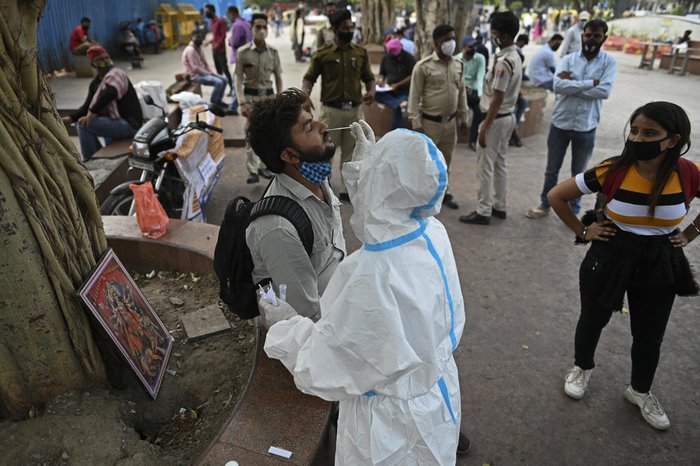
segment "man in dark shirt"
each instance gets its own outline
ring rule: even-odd
[[[89,48],[86,54],[91,66],[97,69],[98,75],[90,82],[88,94],[84,103],[78,110],[71,115],[63,118],[64,123],[68,125],[77,122],[81,154],[83,162],[87,162],[102,146],[98,137],[102,137],[109,140],[129,139],[133,137],[142,123],[143,118],[140,103],[132,84],[123,70],[115,67],[109,55],[103,47],[96,45]]]
[[[489,67],[489,52],[487,47],[483,43],[483,37],[478,33],[475,38],[476,42],[475,48],[476,52],[484,56],[486,65],[485,73],[488,73]]]
[[[235,92],[232,77],[228,67],[228,62],[226,54],[226,46],[225,41],[228,28],[224,20],[216,15],[215,5],[208,4],[204,6],[205,16],[211,20],[212,39],[208,42],[212,45],[212,54],[217,74],[226,76],[232,96]]]
[[[342,9],[330,18],[331,25],[336,36],[335,44],[323,48],[315,53],[303,78],[303,89],[309,97],[317,77],[321,76],[321,98],[322,106],[319,119],[330,128],[346,127],[362,118],[361,103],[371,104],[375,96],[375,79],[370,66],[366,50],[352,44],[354,26],[349,10]],[[355,141],[349,130],[331,131],[331,137],[335,145],[341,148],[341,170],[344,163],[351,159],[355,146]],[[340,200],[349,200],[346,187],[341,173]],[[362,94],[362,83],[364,83],[366,92]]]
[[[403,50],[400,39],[395,38],[388,41],[385,47],[387,52],[380,63],[379,79],[378,83],[380,87],[390,87],[391,90],[376,93],[375,100],[388,106],[394,109],[394,116],[392,124],[392,130],[402,127],[402,120],[401,103],[408,100],[409,91],[412,72],[416,62],[415,58],[409,53]]]

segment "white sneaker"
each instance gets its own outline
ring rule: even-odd
[[[526,217],[532,219],[536,219],[540,218],[549,214],[551,210],[551,208],[543,206],[544,205],[538,205],[538,206],[534,208],[529,210],[526,214]]]
[[[584,370],[577,366],[575,366],[566,374],[564,389],[565,393],[570,397],[577,400],[581,399],[585,395],[592,370]]]
[[[624,394],[625,398],[630,402],[640,407],[641,414],[646,421],[653,427],[660,430],[667,430],[670,426],[670,422],[663,408],[657,398],[651,392],[647,393],[641,393],[634,390],[631,385],[626,388]]]

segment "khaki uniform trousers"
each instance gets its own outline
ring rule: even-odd
[[[246,138],[245,150],[246,152],[246,168],[249,173],[258,175],[259,170],[266,169],[265,165],[262,161],[255,153]],[[259,96],[247,95],[244,100],[251,105],[256,102],[273,96]]]
[[[422,120],[424,134],[429,137],[442,153],[445,159],[447,165],[448,175],[454,150],[457,140],[457,132],[456,117],[449,121],[440,123],[425,119]],[[450,191],[447,188],[446,192]]]
[[[483,148],[477,143],[477,173],[480,184],[478,195],[477,214],[491,218],[493,208],[504,211],[506,210],[507,179],[507,166],[506,161],[509,139],[515,127],[515,116],[511,115],[501,118],[495,119],[486,137],[487,148]]]
[[[330,128],[349,126],[351,123],[356,122],[363,118],[363,114],[361,109],[361,105],[350,109],[344,110],[324,105],[322,105],[319,119]],[[341,177],[341,182],[340,193],[347,193],[347,189],[344,181],[342,177],[342,168],[344,164],[352,159],[352,155],[355,147],[355,140],[352,135],[350,129],[346,130],[334,131],[329,133],[334,144],[341,149],[341,159],[340,163]]]

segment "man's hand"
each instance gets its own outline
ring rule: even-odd
[[[97,114],[90,111],[88,111],[87,115],[86,115],[82,117],[78,120],[79,125],[83,127],[87,127],[97,116]]]
[[[463,136],[468,134],[468,125],[467,127],[466,123],[462,122],[459,126],[460,134],[463,135]]]
[[[251,105],[247,102],[241,104],[239,101],[240,107],[240,111],[241,115],[247,118],[248,118],[251,110]]]
[[[573,78],[570,72],[566,71],[562,71],[556,76],[559,77],[561,79],[570,80],[574,79]]]
[[[594,87],[599,85],[600,84],[600,80],[596,79],[594,79],[593,82]]]
[[[486,137],[487,133],[490,129],[490,127],[488,127],[482,126],[479,131],[478,139],[478,143],[480,147],[485,148],[487,147],[486,141]]]
[[[375,95],[375,91],[373,90],[365,93],[362,98],[363,102],[367,105],[371,105],[373,103]]]
[[[283,320],[287,320],[297,315],[297,312],[286,302],[278,298],[278,305],[276,306],[267,302],[262,299],[259,299],[258,304],[259,310],[264,323],[267,328],[271,327],[275,324]]]

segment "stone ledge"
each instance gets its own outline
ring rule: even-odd
[[[263,350],[264,334],[256,326],[256,344],[253,368],[244,392],[222,429],[196,463],[202,465],[220,465],[232,460],[238,461],[240,465],[252,464],[263,466],[285,464],[309,465],[313,462],[323,442],[330,413],[330,404],[316,397],[303,394],[297,390],[292,377],[279,361],[269,359]],[[128,268],[142,272],[159,269],[183,272],[213,273],[213,259],[219,228],[215,225],[171,219],[166,235],[156,240],[143,237],[134,217],[104,216],[103,223],[109,246],[113,248],[118,257]],[[278,458],[267,453],[270,446],[281,447],[294,453],[290,459]]]

